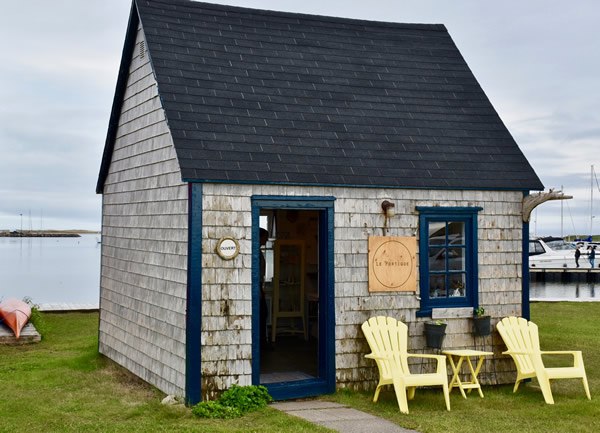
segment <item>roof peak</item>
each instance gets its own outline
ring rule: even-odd
[[[138,4],[162,4],[168,7],[189,6],[196,8],[203,8],[209,10],[238,12],[245,15],[249,14],[290,18],[293,17],[304,20],[310,20],[329,23],[336,22],[348,24],[376,26],[376,27],[405,28],[436,31],[447,31],[445,25],[436,23],[401,23],[389,21],[369,20],[355,18],[313,14],[298,12],[290,12],[267,9],[262,9],[239,6],[227,5],[191,0],[133,0]]]

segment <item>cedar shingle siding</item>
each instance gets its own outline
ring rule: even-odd
[[[187,261],[187,185],[181,182],[178,164],[148,57],[141,58],[135,50],[130,64],[127,84],[123,97],[110,167],[103,188],[102,245],[99,347],[100,351],[165,392],[183,394],[185,380],[185,328]],[[144,39],[141,30],[137,34],[137,43]]]

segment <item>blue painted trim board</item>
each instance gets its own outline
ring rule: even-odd
[[[188,275],[186,313],[186,401],[188,405],[193,405],[201,401],[201,335],[202,313],[202,194],[202,184],[188,184]]]
[[[522,242],[522,309],[521,316],[530,321],[530,286],[529,263],[529,222],[523,222],[522,237],[523,241]],[[524,197],[529,194],[524,193]]]
[[[529,223],[523,223],[523,230],[522,261],[522,309],[521,316],[530,321],[530,285],[529,262]]]
[[[334,221],[334,209],[333,204],[325,210],[321,212],[319,222],[319,239],[327,239],[326,244],[320,242],[319,258],[320,275],[320,291],[319,296],[328,301],[319,303],[320,312],[318,313],[329,319],[322,322],[319,335],[320,341],[324,341],[325,350],[319,356],[319,366],[324,369],[319,376],[326,378],[326,387],[324,391],[328,393],[334,393],[336,388],[335,341],[335,301],[334,230],[335,226]]]
[[[254,204],[253,199],[252,208],[252,227],[251,231],[252,241],[252,258],[251,262],[252,270],[252,383],[256,385],[260,384],[260,300],[261,296],[260,291],[260,260],[259,256],[260,246],[260,237],[259,233],[260,225],[260,206]]]

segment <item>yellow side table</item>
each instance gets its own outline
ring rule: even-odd
[[[455,350],[444,350],[442,353],[446,355],[453,371],[453,376],[449,385],[449,391],[451,392],[454,387],[458,387],[463,397],[466,398],[465,390],[466,388],[469,392],[473,389],[477,389],[481,398],[483,398],[483,393],[479,382],[477,378],[485,357],[493,354],[492,352],[488,352],[468,349],[459,349]],[[471,380],[468,382],[462,382],[460,378],[460,371],[465,359],[471,375]],[[474,369],[470,357],[478,357],[478,361]]]

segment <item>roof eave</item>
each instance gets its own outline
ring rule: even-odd
[[[98,179],[96,189],[96,194],[102,194],[112,157],[124,95],[126,89],[130,66],[137,33],[137,28],[139,24],[139,16],[135,0],[132,3],[122,54],[112,106],[106,138]]]
[[[242,185],[279,185],[309,187],[328,187],[351,188],[387,189],[410,190],[442,190],[446,191],[453,190],[486,191],[520,191],[524,193],[531,191],[543,191],[545,186],[540,182],[533,182],[528,186],[509,187],[505,186],[492,187],[488,186],[482,187],[472,186],[468,187],[454,186],[438,186],[434,187],[424,186],[372,184],[363,184],[327,183],[286,182],[272,182],[261,180],[243,180],[221,179],[204,179],[193,177],[184,177],[181,182],[188,183],[223,184]]]

